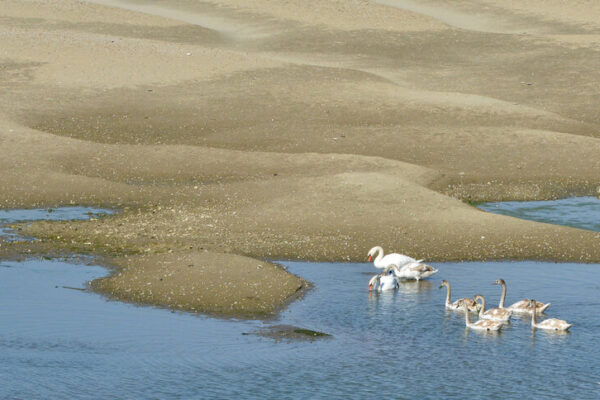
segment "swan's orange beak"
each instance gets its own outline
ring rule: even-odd
[[[373,286],[371,283],[369,286],[369,291],[372,291]]]
[[[372,258],[373,257],[369,255],[368,257],[368,261],[370,262]]]

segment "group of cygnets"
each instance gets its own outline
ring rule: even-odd
[[[480,293],[471,298],[464,298],[451,302],[451,292],[450,283],[444,279],[441,283],[440,288],[447,287],[447,294],[445,304],[446,309],[453,311],[461,311],[465,313],[466,326],[472,329],[487,331],[499,331],[510,319],[513,314],[530,314],[532,318],[532,329],[535,328],[554,331],[566,331],[573,325],[555,318],[546,319],[539,323],[537,321],[537,315],[542,315],[551,303],[542,303],[532,299],[521,300],[508,307],[504,306],[506,294],[506,284],[503,279],[499,279],[492,283],[502,286],[502,292],[498,308],[486,309],[485,299]],[[435,274],[438,270],[411,257],[396,253],[389,254],[384,256],[383,250],[379,245],[371,249],[368,254],[368,261],[373,260],[375,267],[383,271],[371,278],[369,282],[369,290],[379,292],[398,289],[400,280],[420,280]],[[480,319],[471,323],[470,312],[478,313]]]

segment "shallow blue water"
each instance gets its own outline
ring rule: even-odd
[[[84,282],[107,273],[103,268],[74,265],[56,261],[1,262],[0,274],[0,398],[21,399],[46,398],[96,399],[100,398],[159,399],[201,398],[360,398],[378,396],[393,398],[567,398],[590,399],[600,397],[600,302],[599,265],[532,263],[437,263],[440,270],[434,280],[417,283],[404,283],[398,292],[371,296],[365,288],[373,267],[366,264],[332,264],[286,263],[290,270],[315,283],[316,288],[286,310],[277,321],[229,321],[113,302],[93,294],[62,287],[81,287]],[[501,289],[490,282],[502,276],[508,283],[507,303],[530,297],[553,304],[547,314],[573,322],[572,333],[564,335],[530,331],[529,319],[516,319],[501,334],[483,334],[465,329],[463,316],[444,311],[445,289],[437,290],[441,278],[451,281],[454,298],[482,293],[490,303],[497,304]],[[252,332],[265,325],[284,323],[331,333],[334,338],[311,342],[280,341],[241,333]]]
[[[568,226],[595,231],[600,231],[600,199],[593,197],[573,197],[564,199],[547,201],[507,202],[491,202],[478,204],[477,207],[489,212],[530,220]]]
[[[88,219],[92,216],[105,215],[113,214],[113,210],[102,209],[87,207],[77,207],[72,207],[49,208],[43,209],[10,209],[6,210],[0,209],[0,224],[40,220],[58,221],[63,220],[83,220]]]
[[[59,207],[61,208],[47,209],[12,209],[6,210],[0,209],[0,236],[8,240],[17,240],[23,237],[9,229],[1,225],[17,222],[26,222],[40,220],[58,221],[65,220],[86,220],[90,218],[105,215],[109,215],[115,212],[111,210],[85,207]]]
[[[396,293],[369,294],[366,283],[375,271],[371,264],[285,263],[289,270],[316,284],[303,300],[294,303],[274,322],[224,320],[109,301],[98,295],[65,287],[85,287],[85,282],[108,273],[101,267],[80,266],[58,261],[32,260],[25,262],[0,262],[0,399],[68,398],[73,399],[138,399],[271,398],[282,399],[315,398],[482,399],[536,398],[554,399],[600,399],[600,266],[528,262],[502,263],[437,263],[440,272],[429,281],[404,283]],[[490,306],[498,303],[501,288],[490,283],[502,276],[508,283],[507,304],[529,297],[552,303],[547,316],[565,319],[574,324],[570,334],[553,334],[531,330],[529,318],[516,318],[501,334],[484,334],[466,329],[462,314],[448,313],[443,307],[446,291],[437,289],[442,278],[451,281],[454,298],[484,294]],[[246,333],[274,324],[288,324],[329,333],[334,338],[309,342],[279,341]]]

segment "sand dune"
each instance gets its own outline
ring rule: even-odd
[[[482,213],[463,201],[554,198],[573,194],[594,193],[600,182],[598,98],[599,67],[597,5],[581,1],[575,6],[535,0],[512,3],[494,1],[322,0],[309,2],[216,0],[212,1],[0,1],[0,182],[2,207],[54,206],[66,203],[119,207],[121,215],[90,222],[32,224],[24,229],[44,239],[39,243],[1,245],[0,254],[13,257],[39,252],[94,254],[125,270],[95,286],[120,299],[172,306],[168,295],[175,285],[187,295],[176,298],[182,309],[250,315],[273,313],[305,283],[271,265],[251,274],[258,284],[253,293],[217,299],[215,276],[231,261],[232,270],[248,271],[260,259],[361,260],[373,244],[433,260],[506,259],[600,260],[598,234]],[[136,283],[138,277],[156,278],[170,264],[179,278],[156,285],[151,298]],[[192,272],[180,267],[190,260],[203,267]]]

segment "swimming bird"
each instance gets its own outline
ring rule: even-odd
[[[554,318],[546,319],[538,324],[536,318],[536,312],[533,312],[533,309],[536,308],[538,303],[533,299],[528,301],[528,306],[531,310],[530,312],[532,316],[532,324],[531,322],[532,329],[537,328],[546,330],[559,331],[566,331],[573,325],[566,322],[567,321]]]
[[[465,322],[467,327],[472,329],[486,331],[498,331],[502,328],[503,324],[502,322],[492,321],[493,320],[480,319],[472,324],[470,321],[469,312],[467,312],[467,304],[463,302],[461,306],[465,314]]]
[[[440,285],[440,289],[445,286],[447,289],[447,294],[445,304],[446,309],[457,311],[462,311],[462,305],[465,304],[470,312],[477,312],[480,306],[476,301],[470,298],[462,298],[451,303],[451,288],[449,282],[445,280],[443,280]]]
[[[379,292],[397,289],[399,286],[398,279],[394,273],[393,267],[387,267],[383,272],[372,277],[369,282],[369,291],[375,291]]]
[[[527,314],[531,313],[533,309],[529,307],[529,299],[525,299],[517,302],[513,304],[510,307],[506,308],[516,314]],[[492,283],[502,286],[502,292],[498,308],[505,308],[504,306],[506,294],[506,284],[503,279],[499,279]],[[536,302],[536,312],[541,315],[552,303],[546,303]]]
[[[383,269],[393,264],[399,268],[409,263],[416,262],[420,262],[424,260],[416,260],[413,258],[402,254],[396,253],[392,253],[384,256],[384,252],[381,246],[375,246],[369,250],[368,255],[368,261],[370,262],[377,253],[377,255],[374,260],[374,265],[376,268]]]
[[[505,322],[509,320],[513,312],[505,308],[493,308],[486,311],[485,309],[486,305],[486,300],[482,295],[478,294],[474,296],[475,301],[481,300],[481,307],[479,311],[479,318],[494,321]]]
[[[438,272],[438,270],[429,265],[417,261],[406,264],[400,268],[394,267],[396,276],[401,279],[414,280],[420,280],[428,277]]]

